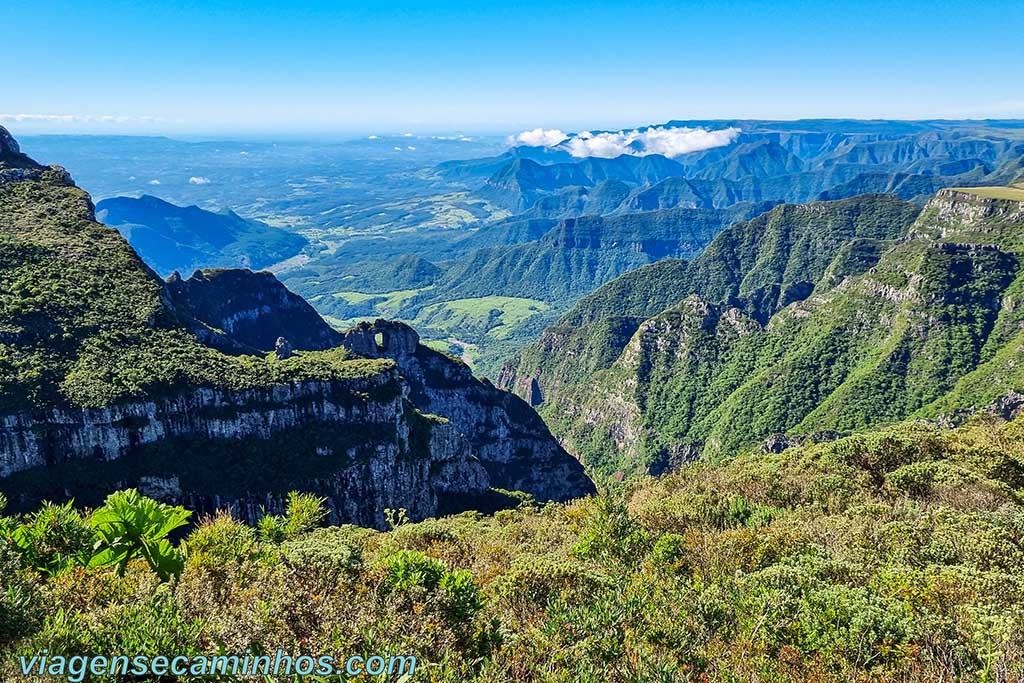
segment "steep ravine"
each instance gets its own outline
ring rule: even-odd
[[[595,490],[580,465],[559,446],[537,415],[522,400],[476,379],[462,363],[422,347],[411,328],[382,321],[355,329],[342,340],[271,275],[227,270],[204,274],[200,280],[162,282],[117,232],[96,222],[92,203],[61,168],[43,168],[22,154],[5,129],[0,130],[0,489],[15,510],[35,507],[42,498],[94,506],[110,491],[135,485],[148,495],[204,513],[227,508],[248,521],[282,509],[288,490],[311,491],[326,498],[331,522],[383,526],[385,508],[406,508],[411,519],[499,505],[503,497],[491,488],[523,490],[541,499],[567,500]],[[289,338],[288,353],[262,353],[278,335]],[[244,334],[224,322],[245,319]]]

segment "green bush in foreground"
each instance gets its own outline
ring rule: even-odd
[[[15,656],[39,652],[164,654],[272,652],[280,647],[293,653],[415,655],[421,665],[412,680],[497,682],[776,681],[1024,681],[1024,423],[977,421],[951,432],[918,422],[773,454],[748,453],[717,464],[698,464],[566,505],[525,505],[490,516],[471,513],[376,531],[348,526],[316,529],[322,508],[314,497],[296,498],[272,525],[282,534],[263,533],[222,513],[199,522],[173,549],[183,560],[180,574],[164,582],[142,553],[127,560],[122,571],[62,559],[75,556],[75,542],[62,546],[40,529],[42,519],[72,531],[94,517],[64,506],[47,506],[32,515],[0,519],[0,566],[7,588],[0,595],[0,679],[15,679]],[[30,549],[13,541],[17,529],[32,529]]]

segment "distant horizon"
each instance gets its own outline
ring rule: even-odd
[[[464,136],[485,139],[510,138],[521,132],[537,128],[564,128],[567,134],[577,134],[583,132],[617,132],[664,126],[670,123],[730,124],[743,122],[778,123],[821,122],[825,121],[880,122],[919,124],[963,123],[968,124],[993,123],[1024,127],[1024,114],[1012,117],[966,117],[960,118],[938,117],[925,118],[832,116],[783,118],[743,117],[715,117],[685,118],[677,116],[665,120],[642,122],[621,126],[542,126],[527,124],[511,128],[473,129],[469,127],[442,127],[419,130],[396,129],[392,130],[369,129],[349,130],[342,129],[304,130],[289,129],[243,130],[232,132],[224,130],[199,130],[191,131],[167,129],[144,131],[46,128],[33,129],[39,122],[14,120],[0,113],[0,125],[7,129],[16,139],[40,137],[117,137],[165,139],[187,142],[292,142],[315,141],[347,142],[361,140],[404,138],[408,137],[442,139],[454,136]]]

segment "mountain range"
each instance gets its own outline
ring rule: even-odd
[[[104,199],[99,205],[101,219],[118,226],[147,262],[162,274],[229,267],[269,268],[339,329],[379,317],[396,317],[416,325],[430,345],[466,359],[476,371],[495,378],[503,361],[595,288],[629,270],[665,257],[692,258],[721,230],[781,202],[802,203],[886,192],[921,206],[942,187],[1008,186],[1024,175],[1024,128],[1016,121],[674,121],[659,127],[738,131],[727,144],[670,158],[636,149],[613,158],[575,157],[564,147],[515,146],[496,156],[444,162],[416,173],[392,170],[369,179],[384,161],[369,161],[365,170],[343,172],[360,180],[335,179],[335,164],[313,163],[299,147],[283,146],[278,163],[260,145],[193,146],[189,153],[217,163],[206,172],[215,181],[243,170],[241,159],[259,156],[256,186],[284,159],[309,176],[281,181],[291,199],[275,203],[272,190],[255,197],[244,177],[246,203],[238,204],[219,187],[220,206],[236,206],[245,219],[225,209],[182,207],[145,197]],[[188,196],[214,184],[191,187]],[[359,198],[351,193],[356,186],[366,190]]]
[[[788,122],[753,121],[669,122],[665,128],[737,128],[742,130],[733,143],[669,159],[659,155],[575,159],[540,148],[518,148],[502,157],[442,164],[436,169],[444,178],[468,184],[477,183],[477,194],[516,212],[545,209],[537,203],[551,195],[574,194],[613,178],[640,192],[674,177],[692,181],[692,191],[683,193],[680,201],[689,202],[700,196],[703,208],[727,206],[738,201],[808,201],[827,191],[832,199],[862,193],[870,182],[876,191],[898,174],[943,178],[944,186],[998,184],[1012,181],[1004,166],[1017,163],[1024,154],[1024,134],[1018,122],[870,122],[815,120]],[[676,193],[667,186],[658,208],[665,208]],[[865,174],[886,176],[887,180],[859,178]],[[924,192],[906,198],[924,199],[929,193]],[[616,210],[629,210],[630,205],[620,203]],[[845,192],[838,187],[850,185]]]

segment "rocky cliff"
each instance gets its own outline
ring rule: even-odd
[[[911,237],[920,237],[970,243],[999,244],[1016,248],[1024,245],[1024,238],[1019,227],[1024,221],[1024,191],[1013,188],[951,188],[938,191],[927,203],[920,217],[911,233]]]
[[[542,500],[564,500],[594,493],[594,487],[580,464],[558,445],[543,422],[528,404],[512,393],[498,389],[486,380],[477,380],[464,364],[420,344],[417,333],[410,326],[394,321],[378,320],[373,323],[362,323],[346,332],[343,344],[353,352],[368,358],[388,358],[394,360],[410,387],[410,399],[422,412],[446,416],[456,430],[467,437],[472,451],[489,474],[492,485],[504,489],[525,491]]]
[[[96,222],[92,203],[61,169],[41,167],[20,153],[2,127],[0,161],[0,489],[15,509],[33,507],[44,498],[94,504],[112,490],[135,485],[150,495],[206,513],[227,506],[245,519],[280,510],[288,490],[312,491],[327,498],[331,521],[383,526],[385,508],[406,508],[411,519],[494,504],[490,486],[527,490],[541,498],[565,499],[593,491],[579,464],[560,449],[537,416],[519,400],[477,381],[462,364],[419,346],[411,329],[380,324],[349,333],[345,347],[325,348],[342,339],[270,275],[225,271],[164,283],[115,231]],[[318,348],[326,350],[270,354],[257,353],[275,336],[288,336],[294,349]],[[228,355],[203,341],[232,349]]]
[[[274,385],[241,392],[199,388],[160,400],[139,401],[86,410],[54,410],[44,418],[26,412],[0,417],[0,485],[17,507],[34,505],[40,499],[76,498],[82,505],[98,504],[106,491],[132,486],[155,498],[186,505],[202,513],[230,507],[242,518],[256,520],[264,510],[281,512],[288,490],[311,491],[326,498],[332,522],[382,527],[385,508],[405,508],[413,520],[435,515],[441,507],[455,510],[484,496],[489,486],[488,474],[471,454],[469,441],[444,420],[420,415],[407,401],[408,387],[393,369],[369,378],[345,383],[314,381]]]

